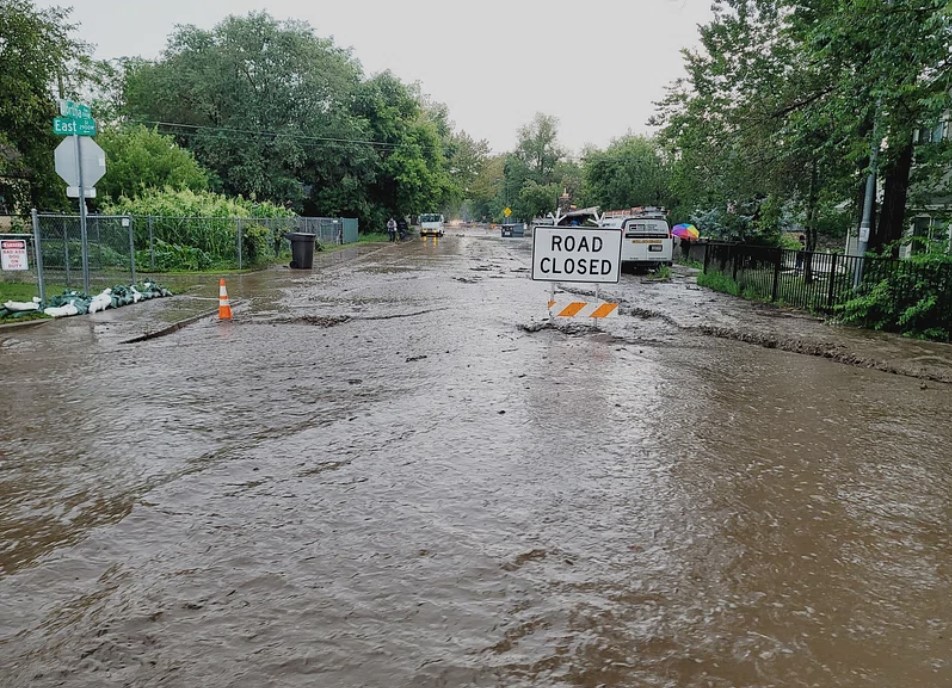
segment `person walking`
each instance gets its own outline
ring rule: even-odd
[[[389,237],[389,242],[396,242],[396,229],[397,225],[392,215],[387,222],[387,230]]]
[[[796,254],[795,269],[795,273],[797,274],[801,273],[803,269],[804,255],[806,248],[806,237],[803,233],[798,236],[798,242],[800,246]]]

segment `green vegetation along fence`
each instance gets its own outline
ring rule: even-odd
[[[122,216],[89,215],[87,219],[87,265],[90,290],[96,290],[93,285],[105,287],[128,278],[135,281],[137,271],[153,273],[221,269],[244,269],[268,264],[290,253],[290,244],[284,235],[292,231],[314,234],[320,244],[341,244],[357,242],[358,224],[356,219],[303,217],[277,218]],[[79,215],[36,213],[34,234],[39,240],[42,261],[39,278],[75,287],[84,287],[83,248]]]
[[[945,341],[952,341],[952,260],[929,262],[803,251],[725,243],[700,243],[691,247],[689,259],[703,261],[705,275],[720,275],[729,279],[739,295],[830,314],[870,327],[918,334]]]

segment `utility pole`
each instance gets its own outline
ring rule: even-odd
[[[880,143],[877,139],[877,132],[876,119],[878,119],[879,107],[878,102],[874,116],[873,139],[870,150],[869,171],[867,177],[864,198],[863,212],[858,234],[857,252],[859,257],[854,266],[853,288],[858,288],[862,280],[863,268],[863,258],[867,250],[870,236],[872,208],[876,192],[876,182],[878,158]]]
[[[882,97],[878,96],[874,113],[872,139],[870,146],[869,172],[867,177],[864,198],[863,213],[858,234],[857,252],[859,256],[854,268],[853,285],[854,289],[858,288],[862,280],[864,257],[868,247],[871,228],[871,219],[874,199],[876,194],[876,182],[878,159],[881,142],[879,136],[878,123],[882,101]],[[892,6],[894,0],[884,0],[887,8]]]

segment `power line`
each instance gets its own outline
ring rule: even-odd
[[[136,123],[161,127],[169,127],[195,130],[192,132],[178,132],[178,134],[197,133],[202,131],[221,132],[274,138],[278,137],[291,138],[333,144],[360,144],[392,149],[396,148],[397,144],[368,140],[318,136],[285,132],[244,129],[225,127],[187,124],[145,120],[134,120]]]

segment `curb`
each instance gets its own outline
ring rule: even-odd
[[[215,309],[203,312],[197,314],[176,322],[159,330],[151,332],[120,342],[122,344],[130,344],[137,343],[154,339],[168,335],[178,331],[191,324],[203,319],[218,315],[220,309],[216,308]],[[244,303],[240,300],[233,302],[232,306],[236,307]]]
[[[0,331],[11,329],[23,328],[27,327],[43,325],[54,321],[56,319],[47,317],[48,318],[35,319],[22,322],[18,322],[4,323],[0,324]]]

